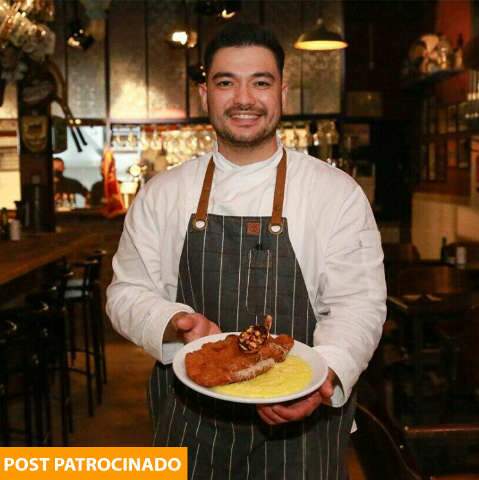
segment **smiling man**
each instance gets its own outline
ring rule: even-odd
[[[108,291],[107,310],[116,329],[158,359],[150,380],[149,397],[154,427],[154,444],[160,446],[188,446],[189,477],[199,479],[345,479],[347,475],[345,456],[353,420],[355,403],[354,386],[378,344],[385,315],[385,286],[380,237],[368,202],[360,187],[344,173],[316,159],[283,147],[276,134],[287,92],[283,77],[284,52],[274,35],[257,25],[230,24],[212,40],[205,52],[206,84],[199,87],[202,101],[218,137],[214,151],[153,179],[140,191],[128,213],[119,247],[113,261],[114,277]],[[286,333],[317,350],[328,363],[329,375],[321,387],[310,395],[285,404],[252,405],[226,402],[195,393],[176,380],[170,368],[173,356],[183,344],[219,332],[240,331],[260,321],[267,312],[273,316],[272,333]]]

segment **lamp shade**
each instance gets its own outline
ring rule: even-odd
[[[318,19],[315,28],[310,31],[303,33],[294,44],[294,47],[298,49],[314,51],[329,51],[342,49],[346,48],[348,44],[344,40],[340,34],[328,30],[324,25],[322,19]]]

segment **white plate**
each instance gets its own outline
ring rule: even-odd
[[[190,388],[200,393],[217,399],[239,403],[258,404],[264,404],[284,402],[300,398],[318,389],[327,378],[328,368],[325,360],[316,350],[301,342],[295,341],[290,354],[299,357],[308,363],[312,370],[312,378],[309,384],[303,389],[293,394],[266,398],[254,398],[228,395],[216,392],[209,388],[199,385],[190,379],[186,372],[184,359],[187,353],[195,351],[201,348],[204,343],[222,340],[228,335],[235,332],[223,333],[225,332],[201,338],[185,345],[181,350],[176,353],[173,362],[173,370],[180,381]]]

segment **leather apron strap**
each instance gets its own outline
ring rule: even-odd
[[[275,189],[273,203],[273,209],[269,227],[269,231],[274,234],[278,234],[282,233],[283,229],[282,213],[283,209],[285,186],[287,169],[287,154],[283,148],[283,155],[277,167]],[[212,156],[209,161],[205,175],[196,213],[195,213],[192,224],[193,228],[200,231],[206,228],[207,222],[207,213],[215,167]]]

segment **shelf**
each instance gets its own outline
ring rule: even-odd
[[[417,90],[421,90],[425,88],[436,84],[442,81],[460,74],[467,70],[461,69],[451,69],[449,70],[440,70],[436,72],[426,75],[420,75],[408,77],[403,79],[401,83],[401,89],[410,91]]]

